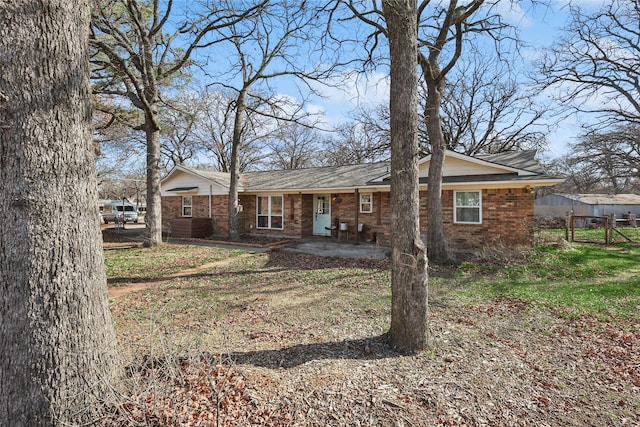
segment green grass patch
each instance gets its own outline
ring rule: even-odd
[[[638,308],[640,304],[640,249],[636,247],[608,247],[597,245],[575,244],[569,249],[563,250],[544,248],[539,248],[533,251],[522,261],[503,266],[485,266],[469,264],[463,265],[460,270],[460,278],[476,274],[479,279],[469,281],[470,285],[458,291],[458,295],[470,301],[474,301],[505,297],[515,298],[569,311],[575,314],[612,315],[630,318],[638,318]]]
[[[511,261],[466,263],[456,267],[447,267],[442,275],[432,274],[429,281],[429,293],[433,303],[444,302],[474,304],[498,298],[516,298],[573,314],[609,315],[637,319],[640,305],[640,248],[633,245],[610,247],[600,245],[572,244],[563,249],[539,247]],[[386,315],[390,302],[389,271],[349,265],[345,260],[274,253],[254,260],[247,259],[201,277],[185,278],[168,286],[177,286],[181,291],[172,294],[173,300],[184,298],[173,310],[188,312],[207,310],[223,301],[235,303],[235,299],[242,295],[260,299],[278,298],[277,309],[306,310],[310,307],[322,306],[326,298],[340,296],[339,303],[330,307],[332,311],[342,304],[341,308],[345,313],[353,310],[373,316]],[[105,256],[110,284],[131,282],[161,277],[218,260],[236,256],[244,251],[196,246],[167,244],[155,248],[106,251]],[[326,306],[319,316],[330,312]]]
[[[605,244],[605,228],[582,228],[576,227],[574,230],[574,239],[578,242],[595,242]],[[612,231],[611,237],[612,243],[616,244],[621,243],[625,243],[629,241],[628,239],[636,243],[640,243],[640,227],[636,228],[626,227],[619,227]],[[544,229],[543,232],[555,236],[565,238],[567,235],[567,231],[563,228],[556,229]],[[568,233],[569,240],[571,237],[571,232],[570,229]]]

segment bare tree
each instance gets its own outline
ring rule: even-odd
[[[558,191],[583,192],[604,192],[616,194],[630,192],[636,192],[640,175],[640,127],[636,125],[623,125],[605,130],[588,132],[581,136],[580,141],[571,145],[570,153],[555,162],[557,170],[567,177],[567,181],[559,186]]]
[[[602,186],[603,182],[601,174],[595,169],[577,159],[567,156],[561,156],[549,162],[547,169],[556,176],[560,176],[565,177],[565,181],[551,188],[547,187],[541,188],[536,190],[536,196],[558,193],[596,193],[607,192],[607,188]]]
[[[326,138],[324,144],[325,148],[324,163],[330,165],[347,165],[388,160],[390,155],[389,106],[381,104],[370,108],[359,108],[353,115],[351,120],[338,124],[330,136]]]
[[[443,167],[446,147],[446,142],[442,128],[441,110],[446,84],[446,78],[462,54],[464,36],[469,33],[497,31],[503,25],[493,22],[495,18],[485,16],[480,20],[471,21],[471,17],[479,11],[485,0],[474,0],[465,5],[458,6],[457,0],[434,4],[430,14],[424,15],[431,1],[425,1],[420,5],[418,17],[420,23],[424,23],[420,27],[420,42],[418,60],[427,89],[425,108],[425,120],[431,152],[428,176],[427,201],[428,211],[427,243],[430,261],[440,263],[449,261],[449,255],[444,236],[442,205],[441,200]]]
[[[221,41],[210,37],[213,32],[237,23],[249,17],[265,4],[266,0],[248,4],[244,10],[233,4],[223,7],[217,3],[209,9],[209,13],[195,20],[178,22],[172,19],[173,0],[162,3],[156,0],[93,0],[92,31],[90,40],[92,49],[92,76],[94,84],[94,92],[116,96],[128,101],[143,113],[143,119],[138,128],[146,133],[147,194],[146,245],[156,245],[162,243],[162,232],[160,186],[161,171],[159,110],[161,103],[161,88],[173,85],[184,75],[186,67],[191,65],[193,52]]]
[[[320,160],[320,148],[319,144],[320,138],[319,132],[309,127],[293,122],[279,122],[277,129],[265,143],[267,150],[266,159],[263,163],[268,167],[278,169],[298,169],[319,166]]]
[[[447,149],[469,155],[496,153],[515,150],[544,149],[547,143],[545,138],[550,126],[542,122],[547,118],[548,106],[537,103],[530,89],[530,83],[519,80],[506,62],[505,54],[499,60],[494,52],[480,52],[474,47],[466,56],[461,58],[449,75],[442,100],[442,129]],[[383,160],[389,156],[389,108],[381,105],[371,109],[359,109],[351,121],[340,124],[326,141],[325,164],[351,164]],[[419,120],[420,153],[425,156],[431,153],[425,120]],[[426,83],[422,80],[419,89],[419,113],[423,118],[427,97]]]
[[[388,115],[385,121],[380,121],[376,123],[362,121],[360,117],[338,125],[334,132],[323,140],[322,144],[323,148],[322,157],[324,165],[349,165],[388,160],[389,156],[390,146],[388,124]],[[383,126],[385,126],[385,131],[377,131]]]
[[[87,60],[90,13],[90,1],[49,0],[46,5],[28,0],[0,1],[0,191],[3,229],[0,238],[0,424],[11,426],[89,425],[96,421],[120,375],[116,339],[108,304],[103,252],[98,220],[94,146],[91,135],[91,102]]]
[[[235,116],[235,92],[228,90],[205,90],[199,96],[199,112],[197,118],[197,124],[194,131],[200,150],[212,159],[214,168],[222,172],[230,172]],[[261,109],[257,104],[261,101],[254,99],[249,106],[241,133],[242,138],[237,151],[238,159],[238,167],[240,172],[254,169],[259,165],[263,155],[260,145],[261,141],[273,131],[273,126],[269,124],[272,118],[250,113]]]
[[[134,124],[139,120],[139,111],[123,108],[116,99],[106,96],[94,96],[93,125],[93,132],[94,144],[97,156],[96,165],[99,185],[105,179],[109,179],[120,176],[137,167],[137,163],[144,159],[145,144],[144,135],[139,131],[133,129]],[[119,112],[115,115],[113,111]]]
[[[416,8],[416,14],[418,37],[416,44],[418,51],[418,62],[426,88],[426,100],[424,104],[424,115],[428,141],[431,153],[427,193],[428,219],[427,237],[430,261],[439,263],[448,261],[449,256],[444,237],[441,196],[442,186],[442,172],[446,147],[446,142],[442,127],[441,111],[446,85],[446,78],[462,55],[465,36],[487,34],[493,38],[498,46],[503,36],[499,33],[509,27],[502,23],[498,15],[493,14],[490,6],[499,0],[473,0],[461,6],[457,0],[440,1],[422,0]],[[366,63],[375,61],[371,50],[378,46],[380,37],[387,34],[378,21],[382,11],[376,8],[376,3],[363,5],[363,1],[351,0],[343,0],[354,15],[364,22],[374,27],[375,31],[368,37],[369,55]]]
[[[390,342],[401,351],[411,353],[425,349],[427,345],[427,253],[420,236],[419,218],[418,129],[417,97],[418,83],[416,43],[417,39],[416,0],[385,0],[382,5],[388,33],[391,66],[390,70],[391,84],[390,109],[391,127],[391,188],[392,250],[392,313],[389,334]]]
[[[242,145],[246,119],[253,114],[264,115],[268,110],[269,117],[292,121],[302,120],[306,115],[299,106],[281,97],[270,95],[269,85],[282,77],[293,78],[306,85],[310,79],[316,80],[326,73],[318,69],[305,70],[301,65],[308,64],[314,42],[310,34],[319,25],[319,14],[323,11],[308,3],[289,0],[268,2],[256,15],[219,30],[219,37],[230,41],[233,54],[229,53],[228,58],[233,67],[232,73],[225,73],[225,79],[220,79],[220,85],[236,93],[234,104],[234,122],[230,161],[229,237],[231,241],[239,239],[238,212],[239,149]],[[252,100],[257,101],[262,110],[251,110]],[[239,4],[237,0],[229,0],[229,7]],[[305,57],[305,61],[299,61],[300,57]]]
[[[640,17],[640,0],[615,0],[604,4],[598,11],[590,12],[587,7],[576,2],[570,5],[571,20],[565,31],[566,36],[550,50],[538,64],[541,87],[554,96],[558,102],[579,112],[591,113],[600,117],[595,127],[602,128],[614,123],[627,122],[640,123],[640,68],[637,61],[640,56],[640,32],[638,28]]]
[[[548,106],[537,103],[530,89],[530,83],[517,79],[504,54],[499,60],[494,52],[479,52],[475,46],[466,56],[461,58],[449,75],[443,96],[441,109],[442,129],[447,149],[469,155],[496,153],[515,150],[544,149],[547,143],[545,138],[550,126],[542,122],[547,118]],[[326,164],[351,164],[388,159],[389,151],[389,108],[381,105],[371,109],[359,109],[351,121],[340,124],[326,143]],[[420,153],[425,156],[431,153],[427,128],[424,120],[419,120]],[[427,99],[426,83],[422,80],[419,89],[419,113],[423,118]]]
[[[200,104],[197,95],[192,92],[187,92],[176,96],[166,102],[159,112],[161,152],[163,170],[167,170],[176,165],[184,165],[190,160],[194,159],[199,151],[195,131],[198,122],[199,108]]]
[[[442,126],[447,149],[473,156],[479,154],[488,154],[516,150],[541,149],[546,146],[546,135],[549,127],[543,123],[549,108],[536,102],[534,96],[526,82],[519,80],[504,59],[496,58],[494,52],[478,51],[474,49],[459,60],[447,79],[442,101]],[[425,151],[430,152],[428,144]]]

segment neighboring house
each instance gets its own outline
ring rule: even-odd
[[[391,237],[390,180],[389,162],[290,170],[249,172],[241,174],[239,185],[239,197],[241,208],[239,215],[240,232],[285,237],[330,236],[350,239],[355,242],[375,238],[380,244],[389,245]],[[498,242],[510,246],[530,245],[532,241],[534,196],[533,187],[554,185],[564,180],[545,175],[534,158],[535,152],[530,151],[471,157],[448,151],[445,158],[442,196],[445,234],[450,247],[456,249],[476,248]],[[173,235],[205,237],[209,234],[224,235],[228,234],[228,200],[229,174],[199,170],[176,165],[161,182],[163,229]],[[419,161],[421,209],[420,214],[421,232],[425,234],[427,225],[426,186],[430,156]]]
[[[539,198],[535,200],[534,211],[536,217],[547,218],[565,218],[567,213],[574,215],[585,216],[605,216],[613,213],[618,218],[622,218],[631,213],[637,216],[640,215],[640,195],[630,194],[618,194],[614,195],[602,194],[551,194]]]

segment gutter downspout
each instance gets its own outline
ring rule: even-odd
[[[209,219],[213,218],[212,217],[212,185],[209,185],[209,206]]]
[[[359,245],[359,190],[357,187],[354,194],[355,196],[355,245]]]

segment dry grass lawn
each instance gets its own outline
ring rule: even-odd
[[[190,274],[157,283],[111,299],[112,310],[129,377],[129,393],[103,425],[245,426],[250,425],[302,426],[600,426],[640,425],[640,325],[638,317],[580,315],[530,300],[508,297],[469,298],[459,296],[481,274],[484,281],[496,271],[462,275],[454,268],[431,271],[430,288],[430,325],[432,349],[413,356],[401,356],[386,344],[384,335],[390,320],[389,261],[331,259],[279,252],[213,258],[227,260]],[[122,287],[137,280],[111,277],[112,283]]]

